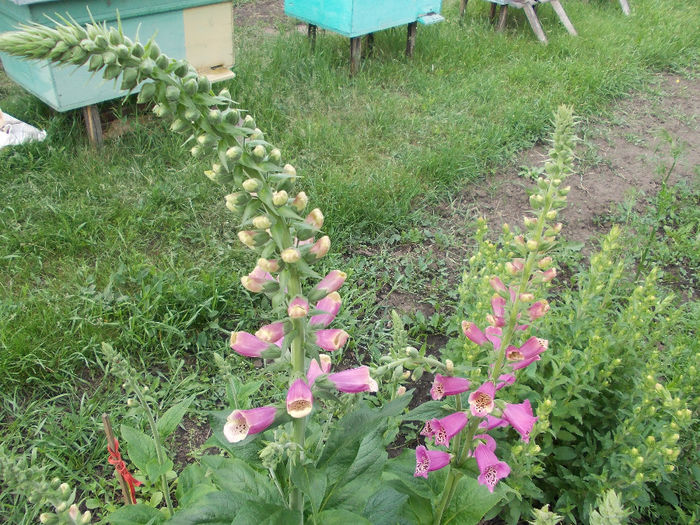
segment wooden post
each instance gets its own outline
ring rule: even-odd
[[[107,442],[110,449],[116,450],[115,439],[110,420],[109,415],[103,412],[102,418],[104,430],[107,438]],[[119,472],[115,469],[114,475],[118,479],[122,492],[124,503],[126,505],[132,504],[131,495],[128,485]]]
[[[468,2],[468,0],[460,0],[460,17],[463,18],[465,14]]]
[[[504,30],[506,25],[507,13],[508,6],[506,5],[501,5],[500,8],[499,14],[499,18],[496,29],[500,32]]]
[[[311,47],[312,50],[316,50],[315,49],[317,30],[317,26],[313,24],[308,24],[307,29],[307,37],[309,38]]]
[[[623,13],[627,16],[631,15],[630,14],[630,8],[627,0],[619,0]]]
[[[351,76],[355,75],[359,71],[361,56],[361,37],[352,37],[350,40],[350,72]]]
[[[405,52],[407,57],[412,57],[414,51],[417,32],[417,22],[410,22],[407,27],[407,37],[406,50]]]
[[[373,51],[374,39],[374,34],[372,33],[368,33],[365,38],[365,51],[364,55],[367,56],[371,56]]]
[[[547,43],[547,39],[542,28],[538,18],[536,14],[533,9],[532,5],[526,3],[523,7],[527,18],[533,30],[539,41],[545,44]]]
[[[494,23],[496,15],[496,12],[497,4],[493,3],[491,3],[490,8],[489,19],[490,23]]]
[[[101,146],[103,142],[103,138],[102,129],[99,112],[95,105],[90,105],[82,108],[84,119],[89,140],[93,146]]]
[[[551,4],[559,18],[569,33],[574,36],[577,36],[577,33],[575,29],[564,10],[564,9],[559,0],[550,0]]]

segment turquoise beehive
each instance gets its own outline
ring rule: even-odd
[[[426,15],[440,13],[441,7],[441,0],[285,0],[285,13],[304,22],[353,38],[393,27],[404,25],[418,21]]]
[[[0,32],[15,30],[19,24],[34,22],[51,25],[50,17],[56,20],[56,15],[69,16],[81,24],[90,23],[90,12],[95,21],[105,21],[110,25],[116,25],[118,13],[125,34],[133,39],[137,33],[143,42],[155,34],[160,49],[170,57],[186,59],[214,81],[233,76],[229,69],[233,64],[232,37],[232,9],[230,1],[194,0],[75,0],[0,0]],[[9,77],[56,110],[64,111],[127,95],[112,81],[104,81],[101,76],[90,73],[86,67],[59,66],[43,61],[28,61],[0,54],[3,66]]]

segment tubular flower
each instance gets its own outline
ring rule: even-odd
[[[515,381],[515,376],[511,374],[501,374],[498,379],[499,381],[496,385],[496,391],[497,391],[506,386],[512,385]]]
[[[340,392],[351,393],[356,393],[368,391],[371,392],[377,392],[378,386],[375,380],[370,377],[370,370],[366,365],[360,367],[346,370],[329,375],[328,378]]]
[[[513,346],[509,347],[506,353],[506,356],[509,361],[512,361],[511,366],[514,371],[525,367],[535,361],[540,360],[540,354],[544,352],[548,347],[548,341],[543,339],[533,337],[529,338],[519,349]]]
[[[315,331],[316,344],[324,350],[329,351],[334,351],[339,349],[346,343],[349,336],[347,332],[341,329],[324,329]]]
[[[284,324],[286,323],[280,321],[263,326],[257,331],[256,330],[255,336],[259,339],[268,343],[275,343],[284,337],[285,333],[285,329]]]
[[[444,376],[440,374],[436,374],[431,389],[431,396],[433,400],[440,400],[446,396],[459,394],[470,389],[470,383],[468,379],[459,377]]]
[[[317,260],[323,257],[327,254],[330,249],[331,243],[329,236],[326,235],[317,240],[314,244],[309,250],[309,253],[313,254]]]
[[[491,342],[493,346],[496,351],[500,349],[501,343],[501,339],[502,331],[500,327],[490,326],[485,329],[484,333],[486,338]]]
[[[451,459],[451,455],[448,452],[428,450],[425,446],[421,445],[416,448],[416,468],[414,473],[414,477],[423,477],[427,479],[428,476],[428,472],[440,469],[448,465]]]
[[[309,324],[313,326],[319,326],[326,327],[333,321],[340,309],[342,303],[340,295],[336,292],[332,292],[316,304],[315,309],[325,312],[325,313],[315,315],[310,318]]]
[[[505,427],[509,424],[504,420],[490,415],[487,415],[485,419],[479,424],[479,428],[487,430],[492,430],[490,429],[501,427]]]
[[[495,276],[489,280],[489,283],[494,290],[498,293],[504,293],[508,292],[506,287],[499,277]]]
[[[465,336],[470,340],[476,344],[482,346],[487,340],[487,339],[483,332],[473,323],[465,320],[464,320],[461,324],[462,330]]]
[[[487,445],[483,444],[476,447],[474,454],[479,468],[480,474],[478,478],[479,483],[486,486],[492,493],[495,486],[500,479],[507,477],[510,473],[510,468],[505,462],[499,461],[493,451],[492,452]]]
[[[474,436],[474,440],[481,442],[480,444],[484,444],[487,448],[493,452],[497,447],[496,441],[493,437],[488,434],[479,434]]]
[[[270,348],[271,344],[249,333],[240,331],[241,332],[232,332],[230,340],[230,346],[233,350],[242,355],[248,357],[261,357],[264,351]]]
[[[319,208],[315,208],[309,213],[305,219],[306,223],[317,229],[321,229],[324,221],[324,217],[323,214]]]
[[[280,255],[282,259],[285,263],[291,264],[295,263],[299,261],[301,257],[299,250],[295,248],[291,247],[286,249],[282,251]]]
[[[315,289],[325,294],[329,294],[338,290],[344,283],[347,277],[347,273],[337,270],[333,270],[326,275],[315,287]]]
[[[491,301],[493,315],[488,314],[487,318],[491,325],[498,327],[503,327],[505,324],[505,309],[506,299],[498,295],[494,294]]]
[[[528,312],[531,322],[545,315],[550,308],[550,307],[547,301],[543,299],[534,303],[529,307]]]
[[[432,431],[432,436],[435,440],[435,444],[447,447],[449,447],[449,440],[456,435],[466,426],[468,419],[466,413],[459,411],[440,419],[434,419],[430,421],[430,427]]]
[[[533,416],[532,408],[529,399],[526,399],[523,403],[517,404],[506,404],[506,405],[503,411],[503,419],[507,421],[521,436],[522,440],[527,443],[529,442],[530,434],[534,425],[538,418]]]
[[[471,393],[468,399],[472,415],[478,417],[484,417],[492,412],[494,405],[495,387],[493,383],[488,381],[481,385],[478,389]]]
[[[293,319],[297,319],[305,317],[309,311],[309,304],[307,300],[302,297],[295,297],[290,303],[288,309],[288,313],[289,317]]]
[[[263,270],[267,272],[271,273],[279,271],[279,264],[277,260],[270,260],[263,258],[259,258],[257,262],[257,266]]]
[[[254,293],[262,292],[267,284],[275,282],[271,274],[258,265],[246,276],[241,277],[241,283],[246,289]]]
[[[266,406],[247,410],[234,410],[227,418],[227,423],[224,425],[223,432],[227,440],[233,443],[238,442],[244,439],[249,435],[257,434],[263,431],[273,423],[277,412],[277,408],[273,406]]]
[[[313,407],[313,399],[311,391],[306,382],[302,379],[298,379],[293,382],[288,391],[286,401],[287,413],[294,418],[301,418],[307,416],[311,411]]]
[[[314,383],[317,377],[321,375],[326,374],[330,371],[331,366],[331,362],[330,357],[322,353],[319,357],[320,363],[315,359],[311,360],[307,374],[307,379],[309,386],[313,386]]]

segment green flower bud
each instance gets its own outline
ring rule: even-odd
[[[130,56],[130,51],[128,47],[123,44],[116,45],[115,52],[117,56],[120,60],[121,60],[125,59]]]
[[[106,51],[102,54],[104,65],[108,65],[116,63],[117,59],[117,55],[114,52],[110,51]]]
[[[191,155],[196,158],[202,154],[202,148],[198,145],[196,145],[192,147],[190,151]]]
[[[57,59],[67,51],[68,51],[69,47],[63,40],[58,41],[49,54],[49,58],[53,60]]]
[[[281,151],[277,148],[275,148],[270,151],[269,155],[270,161],[274,162],[275,163],[279,163],[281,160]]]
[[[289,175],[296,176],[297,173],[295,167],[290,164],[286,164],[283,168],[283,172]]]
[[[265,230],[271,227],[271,222],[267,216],[264,215],[253,218],[252,222],[254,227],[258,229]],[[282,257],[285,262],[289,262],[284,257],[284,250],[282,253]],[[298,255],[298,250],[297,253]]]
[[[253,129],[257,126],[255,126],[255,121],[251,115],[246,115],[243,122],[243,127]],[[221,97],[221,92],[220,95]]]
[[[209,79],[205,76],[199,76],[197,80],[198,84],[198,92],[201,93],[209,93],[211,90],[211,83]]]
[[[109,43],[106,37],[102,34],[98,34],[94,37],[94,41],[98,49],[105,49],[108,47]]]
[[[184,131],[189,127],[190,123],[183,119],[177,118],[171,123],[170,128],[170,130],[174,132],[179,133]]]
[[[178,87],[176,86],[171,85],[166,88],[166,93],[165,93],[167,101],[176,102],[179,100],[180,95],[180,91]]]
[[[411,376],[412,380],[415,381],[419,381],[422,376],[424,372],[424,368],[420,367],[414,370]]]
[[[136,85],[138,80],[138,72],[136,68],[130,67],[125,69],[123,73],[122,80],[121,89],[125,90],[129,90],[133,89]]]
[[[546,217],[548,220],[552,220],[556,218],[557,214],[557,211],[555,210],[550,210],[550,211],[546,213]]]
[[[264,139],[264,135],[262,131],[258,128],[255,128],[248,138],[251,140],[262,140]]]
[[[82,47],[78,47],[76,46],[73,50],[71,55],[70,62],[76,65],[81,65],[86,62],[89,55]]]
[[[154,82],[150,82],[142,85],[141,90],[137,98],[137,103],[143,103],[147,102],[155,95],[156,91],[156,86]]]
[[[240,119],[240,113],[237,109],[227,108],[223,113],[224,120],[229,123],[237,125]]]
[[[197,137],[197,142],[202,146],[210,146],[216,143],[217,142],[217,138],[213,135],[207,134],[209,133],[205,133]]]
[[[532,251],[536,251],[539,247],[539,243],[535,240],[531,239],[527,241],[526,245],[528,250]]]
[[[218,96],[227,100],[229,100],[231,99],[231,95],[228,89],[224,88],[225,89],[220,90],[218,94]]]
[[[189,108],[185,111],[184,115],[185,119],[191,122],[197,121],[200,118],[201,114],[199,110],[195,108]]]
[[[183,89],[188,95],[192,96],[196,94],[197,92],[198,84],[196,80],[194,79],[190,79],[183,83]]]
[[[123,43],[123,38],[122,36],[116,28],[112,27],[109,32],[109,43],[114,46],[116,46]]]
[[[90,59],[88,70],[92,72],[98,70],[103,67],[104,63],[102,55],[97,54],[99,55],[93,55]]]
[[[175,63],[175,68],[174,66],[173,72],[176,76],[181,78],[185,76],[188,72],[189,68],[189,64],[185,61],[184,60],[180,60]]]
[[[226,206],[229,210],[235,213],[239,213],[241,206],[245,205],[248,200],[248,196],[241,192],[237,192],[225,196]]]
[[[161,52],[159,46],[153,41],[150,42],[149,54],[150,58],[154,60],[158,59],[161,55]]]
[[[166,55],[161,55],[154,59],[157,67],[162,70],[166,70],[169,66],[171,61],[170,60]]]
[[[276,192],[273,195],[273,204],[278,207],[281,206],[285,205],[288,201],[289,197],[287,192],[283,190]]]
[[[229,148],[226,152],[226,156],[228,160],[232,161],[236,161],[240,159],[242,155],[242,149],[238,146],[234,146]]]
[[[153,71],[156,66],[156,64],[153,60],[149,58],[144,58],[139,65],[139,69],[143,76],[148,77],[152,75]]]
[[[142,58],[144,56],[145,52],[143,45],[138,42],[133,45],[131,49],[131,53],[134,57],[138,58]]]
[[[261,145],[258,145],[252,150],[251,155],[256,162],[261,162],[264,160],[266,153],[265,147]]]
[[[119,76],[122,70],[118,64],[112,64],[107,66],[104,70],[103,75],[104,80],[110,80],[114,79]]]
[[[257,191],[259,187],[259,182],[257,179],[249,178],[242,183],[242,186],[244,190],[250,193]]]
[[[96,44],[93,40],[89,39],[83,39],[80,43],[81,48],[90,53],[91,53],[97,50],[98,48]]]
[[[207,117],[209,122],[213,125],[219,124],[222,120],[223,118],[222,113],[220,110],[216,109],[210,109],[210,110]]]

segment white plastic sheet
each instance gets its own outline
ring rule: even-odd
[[[10,115],[3,113],[0,109],[0,149],[9,146],[16,145],[35,140],[42,141],[46,138],[46,131],[40,130],[15,118]]]

